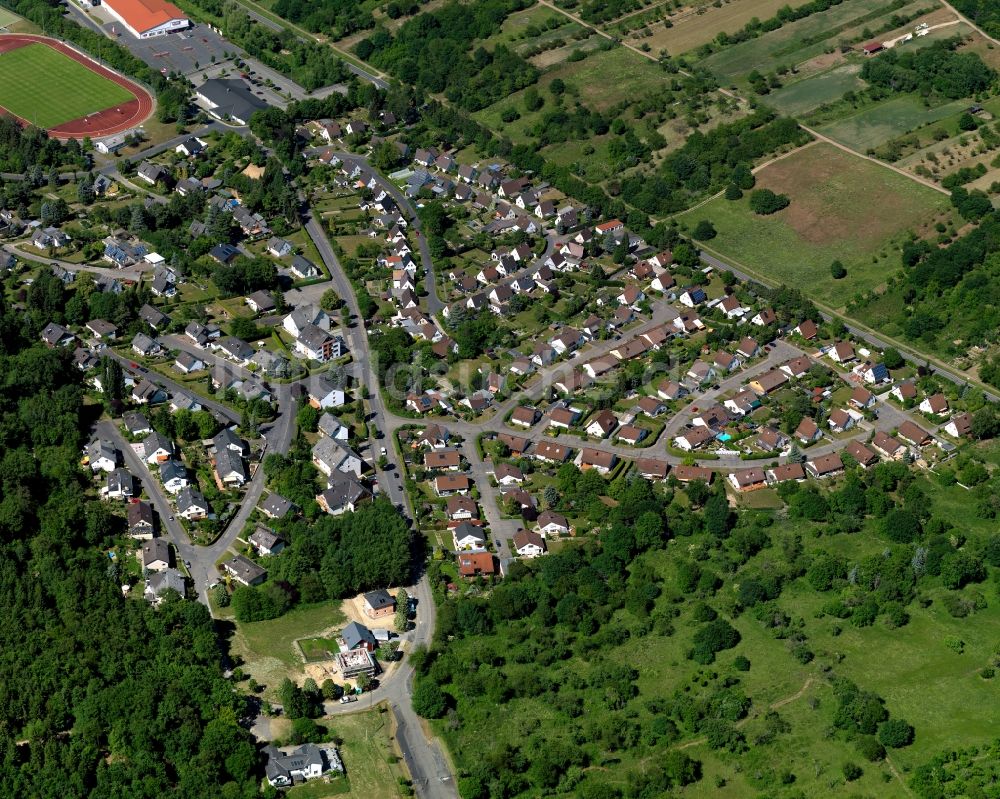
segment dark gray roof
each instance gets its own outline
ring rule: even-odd
[[[186,469],[180,462],[170,459],[160,464],[160,475],[163,482],[165,483],[173,479],[186,479],[187,474]]]
[[[294,506],[293,503],[276,493],[272,492],[266,499],[262,501],[261,506],[268,514],[276,518],[280,518],[288,514]]]
[[[355,621],[351,621],[344,629],[342,633],[342,637],[349,650],[353,650],[364,644],[370,644],[373,648],[376,644],[376,639],[370,630],[365,626]]]
[[[267,103],[254,95],[245,82],[239,79],[219,79],[208,80],[196,89],[197,93],[207,99],[215,107],[213,113],[221,117],[228,116],[248,123],[254,112],[267,108]]]
[[[364,594],[364,599],[370,607],[376,610],[395,605],[395,600],[385,589],[380,589],[374,591],[368,592]]]

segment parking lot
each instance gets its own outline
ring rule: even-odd
[[[200,76],[199,70],[229,61],[229,54],[241,57],[245,54],[206,25],[196,25],[187,31],[141,40],[131,35],[117,21],[107,21],[102,26],[103,30],[145,62],[164,73],[178,72],[194,79]]]

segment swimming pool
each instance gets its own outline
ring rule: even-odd
[[[726,442],[732,439],[732,435],[726,433],[722,433],[717,436],[717,439],[721,442]]]

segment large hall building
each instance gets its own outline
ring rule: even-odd
[[[191,23],[182,10],[166,0],[104,0],[103,5],[113,17],[119,21],[135,36],[142,39],[163,35],[190,27]]]

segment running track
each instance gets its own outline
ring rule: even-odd
[[[101,65],[68,45],[48,37],[24,34],[0,34],[0,54],[33,43],[42,43],[80,63],[92,71],[121,86],[131,93],[135,99],[81,118],[63,123],[47,131],[52,137],[63,139],[102,138],[126,131],[145,121],[154,111],[154,98],[138,84]],[[21,123],[28,125],[22,118]]]

